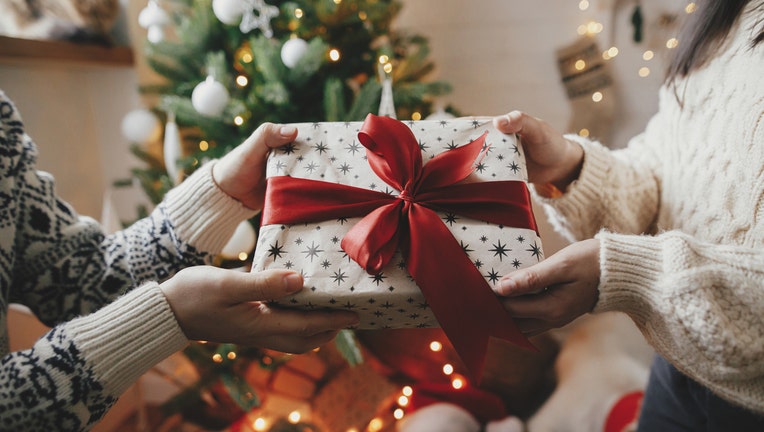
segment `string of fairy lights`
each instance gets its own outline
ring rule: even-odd
[[[605,28],[602,22],[590,19],[585,22],[580,24],[577,28],[577,32],[579,36],[597,37]],[[641,55],[642,61],[647,62],[639,66],[636,73],[641,78],[646,78],[652,73],[649,63],[655,58],[656,54],[653,50],[648,48],[642,51]],[[612,45],[603,50],[602,54],[602,59],[606,61],[611,61],[619,55],[620,50],[616,45]],[[675,34],[671,35],[665,41],[662,47],[669,50],[675,49],[680,43]],[[582,12],[587,13],[590,9],[592,3],[588,0],[580,0],[578,3],[578,9]],[[696,11],[698,5],[693,1],[688,1],[684,8],[685,14],[690,14]],[[593,91],[591,95],[591,100],[595,103],[600,103],[603,99],[603,93],[599,91]],[[582,71],[586,69],[587,65],[585,60],[580,59],[575,62],[574,66],[577,71]],[[584,128],[578,131],[578,134],[585,137],[589,135],[588,129]],[[640,7],[639,1],[636,1],[636,8]]]

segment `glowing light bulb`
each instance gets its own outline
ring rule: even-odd
[[[408,386],[404,386],[402,390],[402,394],[409,397],[413,394],[413,390],[412,387]]]
[[[209,148],[209,143],[205,140],[203,140],[199,142],[199,149],[202,151],[207,151]]]
[[[638,72],[639,76],[641,77],[645,77],[649,76],[651,71],[650,70],[648,67],[641,67]]]
[[[430,350],[434,352],[438,352],[441,351],[442,347],[442,344],[438,341],[432,341],[429,346]]]
[[[588,9],[590,5],[588,0],[581,0],[579,3],[578,8],[579,6],[579,10],[584,11]]]
[[[677,38],[671,38],[667,40],[666,45],[667,48],[670,49],[676,48],[678,46],[679,42]]]
[[[267,422],[262,418],[257,418],[252,424],[254,430],[259,432],[260,431],[265,431],[267,427]]]
[[[384,423],[382,419],[375,417],[369,423],[366,429],[370,432],[377,432],[383,429]]]
[[[241,87],[245,87],[248,83],[248,79],[247,77],[243,75],[239,75],[236,79],[236,83]]]
[[[288,416],[288,421],[293,424],[295,424],[299,422],[301,418],[301,416],[300,412],[295,410],[295,411],[290,412]]]
[[[234,119],[234,124],[238,125],[236,126],[241,126],[244,122],[244,121],[243,117],[239,116],[236,116]]]
[[[603,95],[601,92],[597,91],[592,94],[592,100],[595,102],[599,102],[603,99]]]
[[[398,398],[398,405],[402,407],[406,406],[409,402],[409,398],[404,395],[403,395]]]
[[[654,52],[651,50],[646,50],[643,54],[642,56],[643,60],[648,61],[654,58]]]
[[[294,14],[297,19],[301,19],[303,17],[304,13],[302,9],[301,8],[297,8],[294,10]]]
[[[580,59],[576,61],[574,65],[575,69],[579,71],[583,70],[586,66],[586,62],[584,60],[580,60]]]
[[[420,112],[416,112],[412,113],[412,120],[421,120],[422,116]]]
[[[388,56],[383,54],[384,55],[380,55],[379,59],[378,57],[378,62],[381,64],[385,64],[389,62],[389,58]]]
[[[690,2],[690,3],[686,5],[685,10],[686,13],[689,14],[694,12],[697,10],[697,6],[695,2]]]
[[[464,382],[462,378],[458,378],[458,377],[452,380],[451,384],[454,389],[460,389],[464,386]]]
[[[216,363],[221,363],[223,360],[223,356],[217,353],[212,356],[212,360]]]
[[[339,50],[335,48],[332,48],[329,53],[329,56],[331,60],[335,62],[339,60],[341,56]]]
[[[404,416],[404,410],[400,408],[394,410],[393,415],[396,420],[401,420]]]
[[[444,374],[447,375],[451,375],[454,371],[454,369],[452,365],[450,364],[445,364],[442,369]]]
[[[236,357],[236,353],[232,351],[227,354],[227,358],[230,360],[234,360]]]
[[[590,135],[590,131],[586,128],[581,128],[583,129],[579,130],[578,135],[582,137],[587,137]]]
[[[251,54],[247,53],[246,53],[242,55],[241,60],[241,61],[245,63],[249,63],[253,61],[253,58]]]

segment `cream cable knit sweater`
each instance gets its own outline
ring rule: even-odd
[[[540,198],[555,227],[572,239],[596,237],[601,241],[601,265],[600,296],[594,312],[614,310],[628,313],[657,351],[685,373],[724,398],[764,414],[764,43],[752,48],[751,41],[761,28],[764,12],[764,1],[754,0],[747,7],[719,56],[705,67],[679,82],[677,94],[684,101],[681,107],[672,89],[661,89],[659,110],[641,135],[634,137],[626,149],[611,151],[594,142],[575,137],[586,151],[581,177],[558,199]]]
[[[35,168],[37,149],[26,133],[20,115],[0,90],[0,358],[0,430],[29,431],[70,431],[87,430],[97,422],[129,385],[155,364],[185,346],[187,342],[157,282],[169,277],[181,268],[206,262],[212,253],[218,253],[232,234],[238,222],[252,216],[253,212],[221,191],[211,178],[211,164],[204,166],[171,192],[149,217],[118,233],[106,236],[94,220],[79,215],[56,195],[53,177]],[[6,316],[9,303],[21,303],[31,308],[42,322],[54,327],[29,350],[9,353]]]

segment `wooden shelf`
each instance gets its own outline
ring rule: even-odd
[[[94,44],[76,43],[66,41],[22,39],[0,36],[0,63],[6,64],[38,62],[47,63],[59,63],[80,64],[100,66],[128,67],[133,65],[134,61],[133,53],[130,47],[122,46],[108,47]]]

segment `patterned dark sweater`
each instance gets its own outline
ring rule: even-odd
[[[45,430],[76,431],[90,429],[133,382],[156,363],[185,346],[187,342],[158,284],[184,267],[205,263],[210,255],[219,252],[240,221],[252,216],[252,212],[217,188],[211,176],[211,164],[207,164],[169,193],[149,217],[118,233],[107,236],[93,219],[79,215],[55,193],[53,177],[35,168],[37,150],[12,102],[0,92],[0,430],[29,431]],[[7,316],[9,303],[25,304],[44,323],[53,328],[29,350],[9,354]]]

